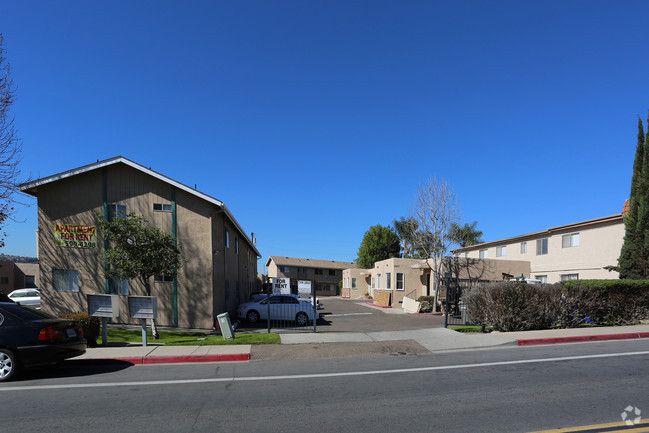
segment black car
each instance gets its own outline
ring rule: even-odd
[[[84,354],[86,350],[86,343],[81,326],[77,321],[57,318],[40,310],[37,310],[14,303],[8,303],[0,302],[0,382],[9,380],[14,377],[22,368],[56,364],[66,359]]]

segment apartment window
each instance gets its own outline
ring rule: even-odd
[[[480,259],[484,259],[488,258],[488,250],[486,249],[481,249],[483,250],[479,250],[479,257]]]
[[[391,288],[391,273],[386,273],[386,289],[390,290]]]
[[[357,288],[356,282],[356,278],[352,277],[351,280],[351,288],[353,289]]]
[[[578,280],[579,278],[579,274],[564,274],[560,275],[560,281]]]
[[[153,203],[153,210],[159,212],[172,212],[172,206],[171,204]]]
[[[373,290],[375,287],[375,280],[373,277],[371,280],[371,286]]]
[[[562,236],[562,248],[566,248],[579,246],[579,233],[574,233],[572,234],[567,234]]]
[[[285,275],[289,274],[290,270],[290,267],[288,266],[282,266],[281,269],[282,273],[286,274]]]
[[[547,275],[535,275],[535,279],[540,280],[542,284],[543,283],[547,283]]]
[[[378,274],[377,277],[377,288],[380,289],[381,289],[381,274]]]
[[[72,270],[52,269],[52,278],[54,289],[58,291],[79,292],[79,278],[78,271]]]
[[[35,280],[35,276],[33,275],[26,275],[25,278],[25,284],[27,288],[34,288],[36,287]]]
[[[506,256],[506,246],[499,246],[501,247],[496,247],[496,257],[501,257]]]
[[[543,255],[548,254],[548,238],[544,238],[542,239],[538,239],[536,242],[536,255]]]
[[[396,273],[396,290],[405,290],[404,279],[404,274],[402,273]]]
[[[175,280],[174,279],[173,275],[155,275],[154,278],[154,282],[157,283],[172,282]]]
[[[527,242],[521,242],[520,247],[520,253],[522,254],[526,254],[527,252]]]
[[[329,272],[329,276],[335,276],[336,274],[336,270],[332,269],[330,269]]]
[[[323,270],[321,269],[317,269],[316,267],[315,271],[315,275],[323,275]]]
[[[239,242],[238,238],[235,238],[235,252],[238,256],[239,252]]]
[[[125,219],[126,217],[127,208],[126,205],[109,204],[107,205],[108,217],[108,221],[112,221],[116,219]]]
[[[229,231],[226,229],[225,228],[224,234],[225,244],[225,248],[229,248],[230,246],[229,235]]]
[[[126,296],[129,295],[129,284],[128,279],[121,279],[115,276],[109,279],[109,290],[111,294],[114,294]]]

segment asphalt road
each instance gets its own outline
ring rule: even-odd
[[[392,355],[350,358],[233,363],[90,367],[69,363],[54,371],[35,370],[27,374],[24,380],[0,385],[1,432],[222,432],[373,432],[382,431],[427,432],[519,432],[621,421],[620,415],[629,404],[649,415],[648,340],[636,340],[537,347],[515,347],[418,355]]]

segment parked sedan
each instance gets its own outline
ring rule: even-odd
[[[308,300],[299,299],[296,295],[288,294],[275,294],[268,297],[244,303],[238,306],[238,318],[245,319],[250,323],[254,323],[260,320],[267,320],[270,310],[270,319],[275,320],[296,321],[298,326],[306,326],[308,323],[318,319],[319,315],[317,310],[314,312],[313,304]]]
[[[11,300],[19,303],[22,305],[28,306],[39,309],[41,308],[41,300],[40,293],[39,289],[33,288],[26,289],[21,289],[15,290],[8,295]]]
[[[66,359],[81,355],[86,352],[86,344],[80,324],[76,321],[57,318],[39,310],[13,303],[0,303],[0,382],[12,379],[23,368],[56,364]]]

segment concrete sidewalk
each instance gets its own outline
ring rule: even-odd
[[[349,343],[382,342],[413,340],[431,352],[449,350],[476,349],[509,345],[516,346],[552,344],[629,339],[649,338],[649,325],[609,327],[567,329],[502,333],[496,332],[485,334],[465,334],[442,328],[435,328],[393,332],[387,331],[363,333],[316,333],[280,334],[282,345],[316,344],[321,343]],[[145,347],[133,344],[125,345],[110,344],[106,347],[88,348],[86,354],[72,359],[77,361],[98,363],[113,362],[124,362],[136,364],[183,363],[235,361],[251,361],[251,345],[193,346],[167,346],[151,344]]]

